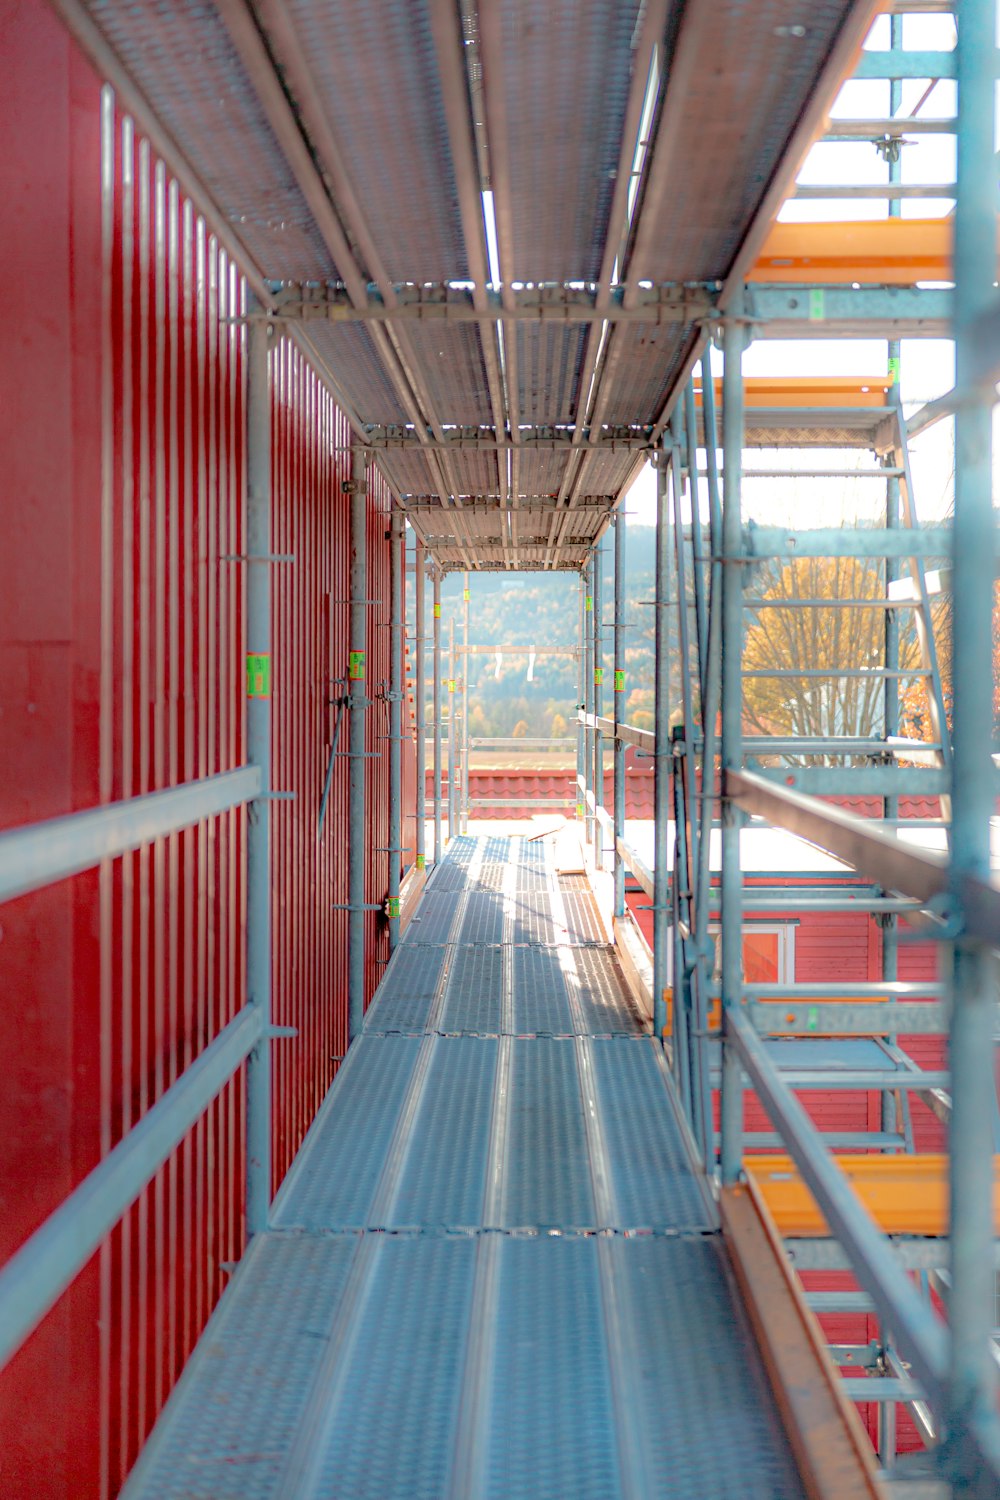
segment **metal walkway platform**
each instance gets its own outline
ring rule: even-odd
[[[660,1055],[641,1028],[613,954],[602,941],[596,910],[578,878],[557,876],[541,845],[514,839],[459,839],[439,867],[369,1010],[368,1017],[275,1203],[271,1230],[253,1241],[125,1491],[130,1498],[336,1497],[340,1500],[461,1497],[630,1497],[785,1497],[803,1492],[737,1293],[712,1207],[693,1168]]]

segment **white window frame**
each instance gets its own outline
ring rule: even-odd
[[[795,981],[795,930],[798,924],[795,920],[775,922],[744,922],[742,931],[745,936],[749,932],[773,933],[778,935],[778,977],[775,985],[792,985]],[[667,964],[667,986],[673,989],[673,942],[668,943]],[[713,939],[717,938],[721,930],[719,922],[711,922],[709,926],[709,936]]]

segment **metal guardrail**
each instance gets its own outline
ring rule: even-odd
[[[140,847],[143,843],[172,834],[207,817],[214,816],[255,798],[262,788],[261,770],[256,766],[245,767],[153,793],[17,828],[0,834],[0,901],[6,901],[91,868],[106,858],[115,858]]]
[[[291,1034],[288,1028],[271,1029],[260,1006],[248,1003],[11,1258],[0,1273],[0,1367],[9,1360],[66,1289],[217,1094],[266,1036]],[[121,856],[154,839],[164,837],[250,801],[263,791],[261,766],[253,765],[161,791],[18,828],[0,835],[0,901],[6,901],[87,870],[103,860]]]
[[[835,1235],[850,1257],[854,1273],[909,1360],[935,1412],[940,1415],[946,1410],[948,1370],[948,1340],[944,1325],[909,1280],[901,1275],[894,1253],[850,1186],[806,1111],[780,1075],[749,1019],[736,1010],[727,1013],[727,1034],[734,1041],[743,1067]]]
[[[9,1360],[81,1270],[99,1246],[261,1039],[264,1024],[257,1006],[246,1005],[104,1159],[24,1243],[0,1273],[0,1367]]]
[[[586,728],[599,731],[604,735],[627,745],[631,745],[648,753],[655,753],[656,743],[655,732],[620,723],[616,725],[615,720],[604,716],[597,716],[581,711],[578,715],[579,723]]]

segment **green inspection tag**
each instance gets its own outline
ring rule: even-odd
[[[464,602],[469,602],[470,598],[470,591],[467,587],[463,591],[463,598]]]
[[[433,617],[437,619],[437,618],[441,618],[441,607],[440,603],[435,603],[433,606]]]
[[[449,693],[454,693],[455,689],[455,679],[449,679],[447,689]]]
[[[898,384],[900,376],[900,361],[899,357],[891,357],[888,362],[888,372],[890,384]]]
[[[825,314],[825,289],[821,287],[815,287],[810,290],[809,305],[809,318],[813,321],[823,321]]]
[[[818,1028],[819,1022],[819,1011],[817,1006],[810,1006],[807,1012],[807,1027],[810,1031],[814,1031]]]
[[[397,919],[400,914],[400,897],[388,897],[386,903],[386,912],[387,916],[390,920]]]
[[[585,596],[585,610],[589,612],[593,610],[593,600],[592,596]]]
[[[271,697],[271,659],[269,654],[246,653],[246,689],[248,698],[267,699]]]
[[[583,803],[578,802],[576,805],[576,815],[579,819],[583,817]]]
[[[622,670],[615,670],[614,677],[614,690],[621,693],[625,688],[625,672]]]
[[[594,675],[594,681],[595,685],[603,685],[603,668],[595,668]]]
[[[365,676],[365,651],[349,651],[349,680],[364,680]]]
[[[418,854],[416,857],[416,868],[420,870],[424,869],[426,864],[426,857],[422,854]]]

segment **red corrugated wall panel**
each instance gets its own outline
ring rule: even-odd
[[[5,358],[0,367],[0,451],[5,499],[5,545],[0,551],[0,624],[5,670],[0,681],[0,826],[7,827],[229,770],[244,762],[244,388],[243,280],[41,0],[27,0],[4,13],[5,88],[1,91]],[[139,1118],[245,1002],[245,811],[234,811],[6,906],[0,915],[0,961],[8,1003],[0,1011],[5,1080],[0,1107],[0,1257],[6,1259]],[[274,802],[274,1014],[300,1034],[275,1044],[275,1180],[280,1179],[329,1085],[346,1042],[346,899],[346,758],[338,762],[324,840],[316,840],[317,813],[346,656],[348,426],[303,358],[285,341],[273,351],[274,549],[296,559],[274,567],[274,787],[295,797]],[[242,1250],[244,1082],[234,1078],[0,1378],[0,1491],[6,1500],[97,1497],[116,1493]],[[385,752],[388,663],[388,494],[375,482],[369,511],[370,749]],[[368,764],[368,900],[383,902],[388,884],[387,758]],[[386,958],[385,921],[369,914],[368,993]]]

